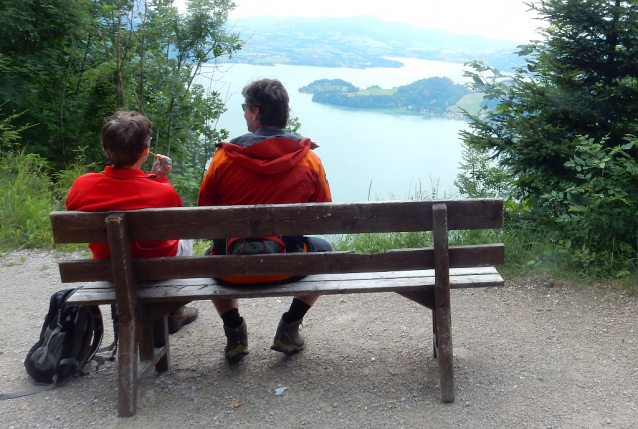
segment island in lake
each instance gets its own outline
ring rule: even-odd
[[[340,79],[325,79],[317,80],[299,89],[300,93],[313,93],[312,101],[333,105],[353,108],[376,109],[393,109],[419,113],[440,115],[452,112],[458,112],[458,105],[468,105],[468,99],[477,98],[475,94],[464,86],[456,83],[446,77],[432,77],[419,80],[408,85],[387,89],[383,89],[376,85],[365,89],[358,88],[350,83]]]

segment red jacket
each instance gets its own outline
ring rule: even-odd
[[[93,211],[120,210],[133,210],[147,208],[172,207],[182,207],[183,203],[179,195],[166,178],[158,178],[136,169],[116,169],[111,166],[107,166],[103,173],[90,173],[77,178],[72,186],[66,201],[66,210]],[[175,256],[178,246],[178,240],[135,242],[131,244],[132,253],[134,258],[139,258]],[[110,251],[107,243],[90,243],[89,247],[93,254],[94,259],[110,259]]]
[[[198,199],[198,206],[225,205],[276,204],[316,202],[331,202],[331,194],[323,166],[319,158],[310,150],[313,144],[309,139],[299,141],[287,136],[263,136],[260,142],[252,143],[259,134],[248,134],[232,141],[240,144],[228,143],[220,143],[201,186]],[[251,141],[249,146],[239,145],[247,140]]]

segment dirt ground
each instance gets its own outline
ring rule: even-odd
[[[572,285],[555,285],[551,279],[523,278],[509,280],[505,287],[452,291],[452,314],[455,363],[456,401],[450,404],[440,402],[437,364],[432,355],[431,312],[395,294],[372,294],[322,297],[304,320],[305,351],[290,358],[269,349],[278,320],[289,304],[288,299],[250,299],[242,302],[241,313],[248,322],[250,353],[240,364],[230,365],[223,359],[224,338],[221,323],[209,301],[192,303],[200,309],[200,318],[171,337],[173,368],[166,373],[145,378],[140,387],[136,417],[117,418],[115,362],[108,362],[96,372],[93,364],[88,374],[52,391],[0,402],[0,428],[189,428],[210,427],[237,428],[527,428],[638,428],[638,311],[637,298],[597,289],[580,290]],[[22,364],[31,345],[37,340],[50,294],[67,286],[60,283],[56,263],[69,255],[39,251],[19,251],[0,256],[0,394],[34,387]],[[108,333],[104,345],[111,341],[109,308],[103,308]]]

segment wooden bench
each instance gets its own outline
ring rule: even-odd
[[[118,411],[120,416],[133,416],[136,412],[138,378],[149,370],[166,371],[171,363],[166,314],[190,301],[217,298],[242,298],[382,292],[395,292],[431,309],[433,315],[434,355],[438,358],[442,401],[454,401],[450,300],[450,288],[500,286],[505,283],[493,266],[504,263],[504,245],[496,244],[448,247],[448,231],[503,228],[503,203],[501,199],[448,200],[372,202],[148,209],[123,212],[53,212],[50,216],[56,243],[109,242],[112,256],[110,260],[84,260],[64,261],[59,264],[62,282],[91,282],[69,300],[70,305],[117,304],[119,315],[118,380]],[[350,252],[300,253],[248,256],[204,256],[132,259],[129,241],[189,238],[200,239],[289,235],[375,233],[433,231],[433,248],[391,250],[374,254]],[[309,275],[303,280],[286,285],[263,287],[248,286],[224,287],[215,283],[213,277],[250,276],[254,275]]]

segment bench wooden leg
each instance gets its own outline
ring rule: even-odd
[[[438,357],[441,391],[441,397],[444,402],[454,402],[454,394],[453,350],[452,345],[450,297],[449,262],[447,216],[447,208],[445,204],[433,204],[433,236],[434,246],[435,280],[434,296],[435,300],[434,314],[435,336],[436,345],[435,352]]]
[[[438,306],[435,310],[435,316],[436,334],[435,332],[436,346],[435,352],[438,356],[441,391],[441,397],[444,402],[454,402],[454,383],[453,354],[451,328],[451,320],[449,307],[438,308]]]
[[[139,303],[138,308],[138,331],[139,351],[140,361],[138,367],[138,379],[154,369],[161,372],[166,371],[170,364],[168,332],[168,323],[166,314],[157,319],[157,312],[155,306],[144,303]]]
[[[432,310],[432,316],[433,336],[433,357],[436,358],[438,357],[438,349],[437,338],[436,336],[437,334],[436,315],[434,310]]]
[[[153,334],[153,326],[148,317],[148,309],[146,305],[139,303],[138,308],[137,327],[138,331],[139,357],[141,362],[153,360],[154,355]]]
[[[158,361],[155,367],[156,371],[161,372],[167,371],[170,366],[170,352],[168,326],[168,316],[165,316],[153,322],[153,339],[155,348],[163,349],[163,356]]]
[[[136,333],[136,322],[134,317],[124,319],[122,312],[120,312],[119,326],[118,365],[118,413],[120,417],[129,417],[136,414],[138,373],[137,368],[138,362]]]
[[[111,253],[111,261],[120,261],[112,263],[113,282],[115,287],[118,312],[119,331],[118,364],[118,414],[122,417],[132,417],[136,412],[137,397],[138,367],[137,339],[136,335],[137,327],[137,296],[130,244],[125,215],[121,213],[114,213],[107,216],[105,220],[109,245]]]

